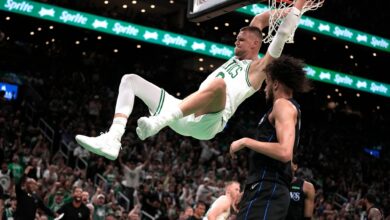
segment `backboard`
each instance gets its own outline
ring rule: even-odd
[[[259,0],[188,0],[188,4],[187,17],[190,21],[195,22],[200,22],[208,20],[226,13],[228,13],[236,9],[250,4],[259,3]]]

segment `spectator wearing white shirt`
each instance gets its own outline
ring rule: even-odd
[[[3,190],[7,192],[10,188],[12,185],[12,180],[13,176],[11,171],[8,167],[7,163],[3,162],[1,166],[0,175],[0,188],[1,186]]]
[[[185,207],[190,206],[193,204],[194,204],[194,194],[193,190],[188,183],[184,183],[184,185],[182,189],[182,193],[180,195],[179,199],[181,207]]]
[[[201,154],[199,160],[200,163],[202,164],[209,161],[214,155],[218,155],[222,153],[216,149],[215,148],[215,144],[209,141],[200,141],[200,144],[202,148]]]
[[[136,161],[131,160],[124,163],[123,162],[121,157],[119,157],[119,163],[121,164],[123,175],[124,173],[124,178],[122,182],[122,184],[125,188],[125,194],[130,200],[130,207],[133,207],[134,203],[134,197],[133,195],[135,190],[139,187],[140,183],[141,173],[146,165],[150,162],[149,161],[148,159],[143,163],[137,166],[135,162]]]
[[[78,146],[74,149],[73,154],[74,157],[77,158],[89,159],[90,155],[90,152],[87,150],[83,148],[79,145],[76,145]]]
[[[47,169],[44,171],[43,176],[44,183],[45,183],[50,185],[58,181],[57,167],[54,165],[49,165]]]
[[[205,177],[203,180],[203,183],[199,185],[197,189],[195,201],[198,202],[198,201],[202,201],[209,205],[213,202],[213,197],[214,193],[218,191],[218,188],[211,185],[212,184],[210,179],[209,177]]]

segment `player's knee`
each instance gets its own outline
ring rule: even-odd
[[[225,92],[226,90],[226,84],[224,80],[220,78],[215,78],[217,79],[213,80],[212,85],[211,84],[212,89],[216,92]]]
[[[131,74],[133,73],[129,74],[126,74],[122,76],[121,83],[124,84],[130,84],[132,82],[137,81],[140,77],[141,79],[141,77],[135,74]]]

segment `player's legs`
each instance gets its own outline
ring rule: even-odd
[[[209,113],[219,112],[225,108],[226,98],[226,85],[223,79],[219,78],[214,79],[209,85],[199,90],[185,98],[179,107],[183,113],[183,117],[194,113],[197,116]]]
[[[113,160],[117,158],[121,145],[120,141],[122,136],[124,133],[127,120],[133,109],[135,96],[139,97],[148,107],[150,111],[154,112],[157,108],[160,100],[162,89],[149,82],[137,75],[133,74],[125,74],[122,78],[119,88],[119,94],[118,94],[113,122],[108,132],[96,137],[89,137],[81,135],[76,135],[76,141],[85,148],[95,153],[103,156],[109,159]]]
[[[114,117],[113,126],[109,129],[115,131],[115,125],[117,124],[121,125],[117,130],[117,132],[121,132],[120,136],[122,136],[127,122],[127,120],[133,109],[135,96],[141,99],[147,106],[151,112],[155,112],[160,100],[162,89],[139,76],[135,74],[125,74],[122,78],[119,88],[119,93],[117,99]]]
[[[196,117],[204,114],[217,112],[221,111],[225,108],[226,100],[226,85],[223,79],[217,78],[206,86],[194,93],[185,98],[179,105],[178,107],[169,112],[163,112],[156,116],[147,117],[143,117],[138,120],[138,126],[136,130],[139,138],[143,140],[155,134],[160,130],[175,120],[187,116],[194,113]]]

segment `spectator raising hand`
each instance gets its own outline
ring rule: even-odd
[[[135,205],[133,209],[129,212],[128,216],[128,220],[141,220],[140,215],[141,217],[141,206],[142,205],[138,204],[136,205]]]

